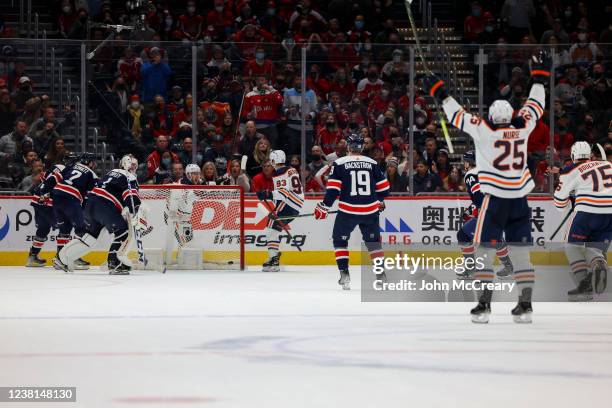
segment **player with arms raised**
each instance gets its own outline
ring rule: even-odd
[[[559,210],[563,210],[571,204],[570,194],[575,193],[575,212],[569,230],[565,252],[571,267],[572,277],[578,287],[568,292],[569,301],[587,301],[593,299],[593,279],[595,283],[595,291],[602,294],[607,286],[607,279],[608,267],[604,255],[612,238],[612,164],[607,161],[591,160],[591,146],[586,142],[580,141],[573,144],[571,151],[571,156],[574,166],[560,176],[560,182],[554,194],[555,205]]]
[[[543,51],[531,59],[531,75],[533,82],[528,99],[513,119],[513,107],[505,100],[495,100],[489,109],[489,122],[467,112],[446,92],[443,81],[433,75],[428,75],[424,80],[429,95],[437,99],[442,105],[446,115],[453,126],[467,133],[474,139],[480,188],[484,195],[474,235],[474,243],[480,244],[479,251],[486,267],[475,273],[474,278],[484,282],[492,282],[494,278],[493,263],[496,245],[505,238],[510,244],[510,251],[514,256],[514,278],[519,290],[519,302],[512,312],[515,323],[530,323],[532,311],[531,300],[535,276],[535,272],[529,258],[529,248],[532,244],[530,213],[526,196],[535,186],[527,165],[527,144],[529,136],[544,111],[546,95],[544,85],[550,79],[551,58]],[[478,304],[471,312],[473,323],[488,323],[492,291],[485,289],[480,295]]]
[[[55,265],[67,272],[71,271],[75,260],[93,250],[103,227],[115,236],[109,250],[107,258],[109,274],[114,275],[127,275],[132,268],[124,263],[118,258],[118,253],[129,244],[129,227],[127,220],[141,230],[147,229],[147,223],[140,204],[139,187],[135,174],[138,164],[137,160],[131,155],[125,155],[120,162],[120,168],[111,171],[104,176],[88,196],[84,211],[87,228],[83,234],[79,235],[62,249],[56,258]]]
[[[336,199],[339,199],[338,213],[335,219],[332,236],[337,265],[340,273],[339,285],[345,290],[350,290],[349,256],[348,241],[353,230],[359,226],[364,241],[371,259],[382,257],[383,253],[380,238],[379,214],[385,208],[384,199],[388,194],[390,186],[388,181],[376,162],[370,158],[362,155],[364,140],[362,136],[355,134],[350,134],[346,138],[350,155],[338,159],[333,163],[329,176],[324,200],[316,205],[315,212],[315,218],[319,220],[327,217],[330,208]],[[387,280],[383,273],[376,277],[381,280]]]
[[[272,175],[273,191],[261,191],[256,193],[258,197],[264,204],[269,211],[269,220],[267,228],[267,239],[268,259],[262,266],[262,272],[278,272],[280,269],[280,235],[283,229],[286,229],[288,224],[299,214],[304,203],[304,195],[302,185],[299,174],[294,168],[286,165],[286,156],[283,150],[275,150],[270,153],[270,163],[274,167],[274,171]],[[274,208],[270,209],[269,200],[273,200]],[[276,218],[283,218],[282,222]]]

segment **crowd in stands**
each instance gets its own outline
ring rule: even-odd
[[[88,92],[90,105],[97,108],[100,131],[118,155],[133,152],[142,164],[139,174],[141,182],[159,184],[178,180],[189,162],[200,165],[206,183],[239,184],[249,191],[267,188],[272,169],[267,160],[271,149],[284,149],[291,165],[305,172],[306,192],[322,192],[330,163],[346,154],[345,135],[355,132],[365,136],[367,153],[385,169],[394,193],[465,192],[462,166],[449,153],[431,104],[418,87],[411,107],[408,84],[410,76],[406,43],[395,22],[392,0],[334,0],[327,2],[312,0],[278,0],[150,1],[140,22],[142,29],[115,33],[99,24],[133,25],[138,17],[120,1],[57,1],[57,27],[62,38],[93,40],[93,46],[103,44],[89,63],[92,87]],[[575,140],[598,142],[612,155],[610,47],[602,44],[612,42],[612,6],[602,10],[591,7],[594,2],[511,0],[465,2],[464,44],[487,44],[488,63],[484,68],[484,100],[487,105],[497,98],[507,99],[518,110],[530,91],[528,57],[542,45],[556,49],[555,102],[529,139],[529,164],[540,192],[549,189],[547,167],[562,164],[569,156],[569,148]],[[0,67],[0,136],[0,184],[16,188],[22,174],[33,174],[32,161],[41,160],[47,165],[61,159],[65,151],[62,138],[64,129],[72,124],[72,110],[63,107],[59,121],[47,95],[39,95],[27,75],[27,67],[3,52]],[[307,48],[306,89],[302,89],[300,56],[302,48]],[[192,45],[196,46],[197,93],[192,94]],[[413,113],[414,146],[408,145],[408,117]],[[549,112],[554,114],[554,146],[550,146]],[[304,133],[308,161],[302,166],[300,155]],[[101,43],[111,32],[115,42]],[[243,155],[247,157],[245,170],[240,167]],[[510,44],[531,45],[520,48]]]

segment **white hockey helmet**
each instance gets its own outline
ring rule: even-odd
[[[122,157],[119,164],[120,168],[129,172],[133,174],[135,174],[138,167],[138,161],[133,155],[129,154]]]
[[[492,103],[489,109],[489,120],[494,124],[508,124],[511,122],[514,110],[508,101],[504,100],[497,100]]]
[[[579,160],[590,159],[591,155],[591,147],[588,142],[582,141],[578,141],[573,144],[571,148],[571,158],[573,162],[577,162]]]
[[[272,165],[275,166],[281,164],[285,164],[286,162],[286,156],[283,150],[273,150],[270,154],[269,159]]]
[[[191,163],[193,164],[188,164],[185,170],[185,174],[188,176],[194,173],[201,174],[201,170],[199,166],[196,164]]]

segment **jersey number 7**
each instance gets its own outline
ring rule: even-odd
[[[494,142],[494,147],[502,149],[502,153],[493,161],[493,166],[500,171],[507,171],[511,168],[515,170],[523,170],[525,163],[525,153],[519,149],[525,143],[525,139],[518,139],[513,141],[505,140],[499,140]],[[507,163],[509,157],[510,163]]]

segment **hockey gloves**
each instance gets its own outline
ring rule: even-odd
[[[546,84],[549,83],[552,66],[552,59],[548,52],[541,50],[536,54],[531,57],[531,76],[534,83]]]
[[[434,74],[427,74],[423,79],[423,86],[428,95],[436,99],[441,103],[441,102],[448,97],[445,86],[444,82]]]
[[[379,208],[379,212],[383,212],[386,208],[386,205],[384,201],[380,201]]]
[[[314,215],[315,219],[319,220],[326,219],[328,215],[329,209],[323,202],[319,202],[321,203],[318,203],[316,207],[315,206]]]

